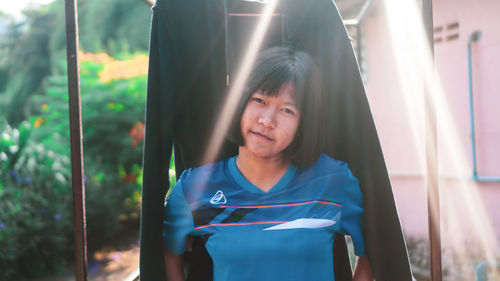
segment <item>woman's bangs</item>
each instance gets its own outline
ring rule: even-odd
[[[269,72],[262,75],[260,83],[254,89],[260,91],[266,95],[271,96],[277,96],[281,88],[285,85],[290,83],[294,84],[295,76],[291,66],[286,66],[276,67],[276,66],[269,70]]]

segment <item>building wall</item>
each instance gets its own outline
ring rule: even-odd
[[[469,243],[469,240],[482,241],[489,246],[495,246],[500,237],[500,182],[485,183],[470,180],[472,173],[471,140],[470,136],[467,49],[467,41],[470,34],[477,30],[482,30],[482,37],[478,42],[472,43],[472,58],[476,133],[477,165],[479,175],[500,177],[500,98],[498,82],[500,74],[500,1],[492,0],[467,1],[463,0],[434,0],[434,27],[443,27],[435,31],[435,38],[441,37],[442,41],[435,44],[435,58],[438,86],[437,91],[443,102],[438,106],[438,139],[443,241],[444,246],[459,243]],[[413,34],[410,23],[403,20],[399,23],[407,33],[397,38],[392,35],[384,6],[380,5],[372,10],[363,24],[367,70],[366,88],[393,186],[396,202],[403,228],[407,237],[426,240],[428,233],[427,202],[424,172],[425,148],[424,112],[421,81],[422,77],[410,72],[418,63],[408,57],[414,54],[401,52],[398,44],[410,39]]]

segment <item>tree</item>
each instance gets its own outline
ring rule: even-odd
[[[9,26],[7,35],[0,42],[0,75],[0,110],[6,115],[8,123],[15,126],[33,114],[39,113],[27,107],[27,102],[32,95],[44,93],[44,79],[60,69],[56,64],[63,60],[66,54],[65,46],[64,5],[63,0],[57,0],[50,4],[33,10],[26,10],[26,22]],[[79,5],[79,26],[80,46],[82,50],[94,52],[105,52],[118,57],[122,51],[148,51],[150,18],[151,14],[149,4],[145,4],[144,0],[80,0]]]

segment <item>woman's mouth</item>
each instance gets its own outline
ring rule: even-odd
[[[272,141],[273,139],[263,134],[257,132],[251,131],[249,132],[251,133],[258,138],[263,140]]]

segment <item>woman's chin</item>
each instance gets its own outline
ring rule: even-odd
[[[281,152],[277,153],[273,151],[268,151],[270,150],[260,147],[242,147],[244,151],[240,151],[240,155],[242,152],[248,155],[256,158],[267,159],[278,159],[282,158],[282,154]]]

